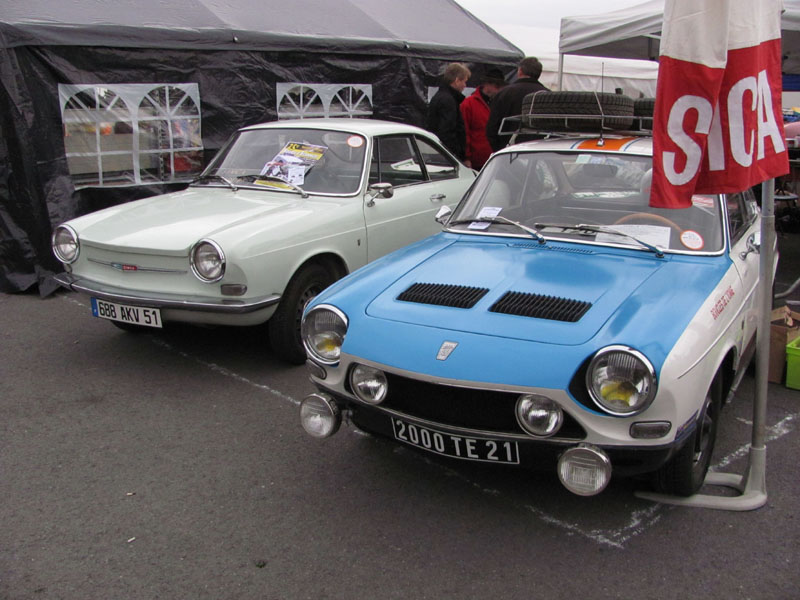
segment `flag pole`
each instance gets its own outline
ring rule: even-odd
[[[747,465],[743,475],[710,471],[703,484],[707,486],[722,486],[740,491],[738,496],[720,496],[704,494],[697,494],[687,497],[679,497],[647,492],[636,492],[638,497],[668,504],[735,511],[753,510],[764,506],[767,500],[766,481],[766,429],[770,328],[770,316],[772,308],[772,287],[776,240],[774,206],[775,180],[771,179],[762,183],[761,241],[759,259],[759,318],[757,327],[755,393],[754,397],[752,435]]]

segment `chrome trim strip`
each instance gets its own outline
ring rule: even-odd
[[[128,272],[153,272],[160,273],[181,274],[185,274],[189,271],[185,270],[170,269],[153,267],[142,267],[138,265],[131,264],[137,268]],[[87,261],[116,269],[115,265],[119,264],[122,265],[131,263],[122,263],[109,261],[105,261],[94,258],[87,258]]]
[[[205,297],[184,297],[166,294],[143,296],[137,295],[121,288],[117,288],[82,279],[67,273],[62,273],[54,276],[54,280],[60,285],[73,291],[86,294],[106,301],[151,308],[185,310],[232,314],[246,314],[275,305],[280,301],[281,295],[273,294],[250,301],[246,301]]]

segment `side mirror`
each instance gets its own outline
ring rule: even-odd
[[[389,183],[373,183],[368,188],[369,199],[367,203],[368,208],[374,206],[376,197],[389,198],[393,197],[393,186]]]
[[[746,251],[740,253],[740,257],[743,261],[747,256],[748,254],[753,253],[759,254],[761,246],[761,232],[755,232],[749,236],[746,242]]]
[[[452,209],[448,206],[442,206],[437,212],[435,216],[435,220],[442,225],[446,225],[449,221],[452,213]]]

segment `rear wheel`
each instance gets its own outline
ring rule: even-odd
[[[288,285],[276,311],[269,321],[269,333],[270,341],[273,351],[279,358],[294,364],[303,364],[307,358],[302,342],[300,332],[300,324],[304,308],[313,298],[329,285],[335,281],[335,277],[324,267],[320,264],[312,263],[304,266],[293,276]]]
[[[707,393],[693,432],[678,452],[655,474],[654,485],[657,490],[663,493],[682,496],[694,495],[702,486],[707,473],[714,448],[720,414],[722,389],[721,377],[717,374]]]

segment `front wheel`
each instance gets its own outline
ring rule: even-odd
[[[304,308],[315,296],[335,281],[335,277],[326,269],[318,264],[309,264],[302,267],[291,279],[275,312],[269,321],[269,336],[272,349],[276,356],[290,363],[297,364],[302,364],[307,360],[300,333],[300,324]]]
[[[674,456],[655,474],[654,485],[657,491],[667,494],[683,496],[690,496],[696,493],[703,485],[709,466],[715,443],[720,415],[722,390],[721,379],[718,374],[711,385],[697,419],[694,431]]]

